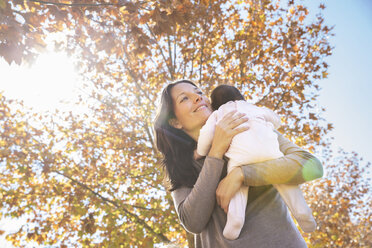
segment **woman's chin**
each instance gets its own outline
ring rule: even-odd
[[[201,115],[202,120],[203,118],[203,126],[211,114],[212,112],[208,109],[207,109],[205,110],[201,113],[200,113]]]

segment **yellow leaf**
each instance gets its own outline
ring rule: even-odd
[[[124,5],[123,7],[122,7],[119,9],[122,14],[129,14],[129,13]]]

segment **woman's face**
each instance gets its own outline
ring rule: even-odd
[[[179,83],[174,86],[171,90],[171,95],[173,102],[174,108],[174,112],[177,120],[175,120],[176,123],[172,125],[177,128],[181,128],[192,137],[196,134],[198,135],[201,128],[205,123],[208,118],[212,112],[209,100],[203,93],[200,89],[191,84],[187,83]]]

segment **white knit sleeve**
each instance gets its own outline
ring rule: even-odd
[[[279,116],[273,111],[267,108],[263,107],[261,109],[263,112],[265,120],[272,123],[275,129],[279,128],[281,125],[281,120]]]

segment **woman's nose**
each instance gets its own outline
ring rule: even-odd
[[[194,98],[194,102],[199,102],[202,98],[202,96],[198,94],[195,94]]]

